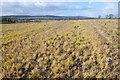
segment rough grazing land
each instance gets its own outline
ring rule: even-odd
[[[68,77],[76,78],[80,77],[81,78],[94,78],[92,77],[101,78],[120,78],[120,67],[119,60],[120,58],[118,54],[118,46],[120,49],[120,45],[118,45],[118,20],[116,19],[102,19],[98,20],[93,19],[95,20],[74,20],[66,21],[44,22],[25,23],[7,24],[3,24],[2,27],[2,33],[0,33],[4,36],[0,36],[2,40],[2,70],[3,72],[2,77],[17,77],[38,78],[59,78],[57,77],[65,78],[63,77],[70,78]]]

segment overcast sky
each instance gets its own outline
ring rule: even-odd
[[[2,5],[1,3],[0,7],[2,7],[2,11],[0,11],[1,14],[4,15],[51,15],[66,16],[82,16],[97,17],[99,15],[101,15],[103,17],[107,14],[112,14],[117,15],[118,13],[118,3],[116,2],[2,2]]]

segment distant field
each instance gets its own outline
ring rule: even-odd
[[[60,78],[66,77],[79,78],[77,77],[84,78],[94,78],[92,77],[101,78],[120,78],[120,68],[118,52],[118,47],[120,47],[120,45],[118,45],[118,20],[116,19],[93,19],[91,20],[68,20],[64,21],[44,22],[37,22],[25,23],[7,24],[3,24],[2,26],[2,30],[0,30],[0,31],[3,36],[0,36],[2,40],[2,52],[2,63],[3,77],[20,77],[37,78],[41,78],[45,77],[50,78],[50,77],[55,78],[62,77]]]

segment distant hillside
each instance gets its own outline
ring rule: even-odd
[[[4,17],[14,17],[19,19],[23,19],[36,20],[36,19],[39,20],[73,20],[86,19],[93,19],[91,17],[81,16],[62,16],[48,15],[40,15],[36,16],[26,15],[8,15],[6,16],[1,16]]]
[[[48,15],[43,15],[37,16],[25,15],[9,15],[5,16],[1,16],[4,17],[18,17],[16,18],[25,17],[58,17],[60,16]]]

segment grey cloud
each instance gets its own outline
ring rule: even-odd
[[[68,6],[66,2],[66,5],[65,5],[61,3],[58,5],[54,3],[55,4],[49,3],[48,2],[46,6],[37,6],[33,3],[25,3],[23,4],[19,2],[5,2],[3,3],[2,4],[2,11],[3,15],[6,14],[19,14],[17,15],[24,14],[28,14],[35,15],[33,14],[38,15],[42,15],[50,13],[52,14],[59,13],[62,11],[72,10],[70,11],[75,10],[88,10],[95,9],[92,7],[88,6],[82,7],[84,6],[76,6],[78,7],[69,5]]]

